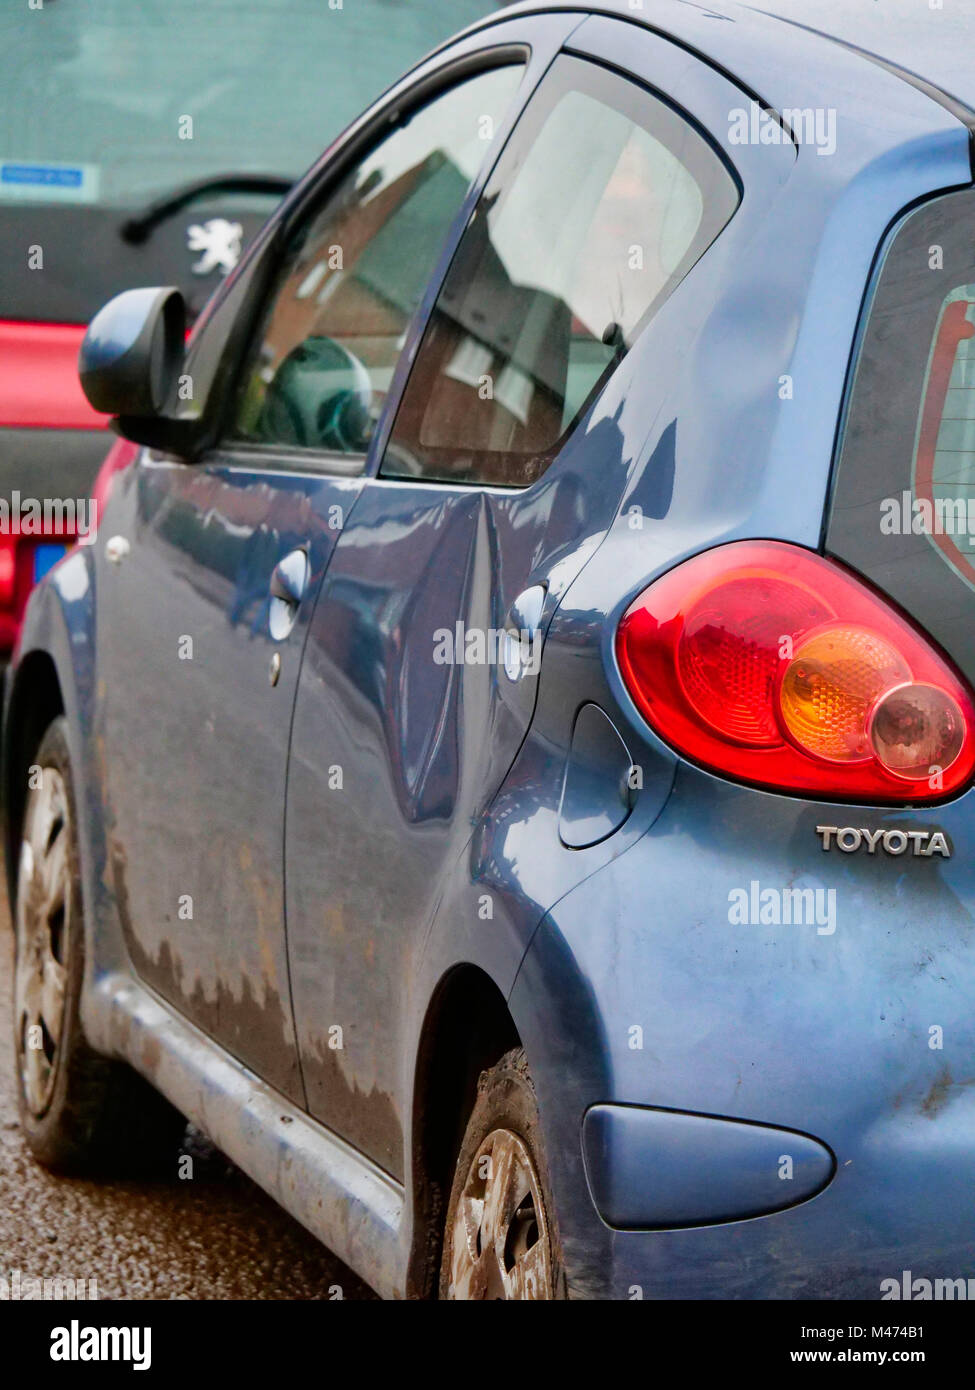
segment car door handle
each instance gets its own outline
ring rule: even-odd
[[[270,595],[268,619],[270,637],[275,641],[282,641],[289,635],[297,620],[299,606],[307,588],[310,568],[307,552],[301,547],[287,554],[273,568],[269,585]],[[272,684],[277,682],[272,674]]]
[[[273,569],[270,582],[270,596],[293,608],[299,606],[307,587],[309,564],[307,553],[303,548],[298,548],[281,559]]]
[[[105,554],[108,561],[116,565],[120,564],[123,559],[127,557],[131,549],[129,541],[123,535],[114,535],[105,543]]]
[[[505,624],[505,632],[503,648],[503,664],[506,676],[515,683],[528,674],[537,674],[541,631],[541,622],[547,586],[540,584],[531,586],[522,591],[511,604]]]

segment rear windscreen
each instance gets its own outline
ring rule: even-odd
[[[128,208],[189,180],[231,169],[299,176],[346,125],[429,50],[463,26],[500,8],[496,0],[330,0],[54,0],[34,9],[24,0],[8,0],[0,14],[0,200],[51,205],[89,203]]]
[[[975,678],[975,192],[968,190],[941,196],[910,213],[886,248],[859,348],[843,429],[827,537],[827,550],[868,576],[924,626],[970,676]]]

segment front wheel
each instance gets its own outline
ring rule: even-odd
[[[75,799],[65,720],[61,716],[48,727],[35,756],[35,772],[25,803],[14,909],[15,946],[14,1021],[17,1086],[21,1126],[34,1157],[52,1170],[67,1173],[160,1169],[175,1156],[185,1123],[176,1110],[125,1064],[94,1053],[84,1037],[80,1017],[85,941]]]
[[[458,1156],[446,1218],[440,1280],[440,1299],[471,1300],[552,1300],[566,1297],[561,1253],[540,1133],[537,1101],[523,1049],[514,1049],[480,1077],[476,1099]]]

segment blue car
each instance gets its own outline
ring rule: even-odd
[[[51,569],[33,596],[5,688],[3,739],[7,866],[16,935],[16,1051],[23,1127],[37,1159],[59,1172],[93,1171],[175,1154],[186,1117],[384,1296],[457,1298],[901,1298],[975,1277],[975,690],[975,78],[950,16],[852,34],[836,9],[832,34],[739,6],[609,0],[506,8],[436,51],[349,128],[285,200],[184,338],[185,306],[176,288],[127,290],[92,320],[79,360],[86,396],[129,443],[96,529]]]

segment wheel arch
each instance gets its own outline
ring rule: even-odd
[[[455,965],[442,977],[430,999],[419,1038],[414,1069],[411,1138],[413,1225],[407,1284],[409,1298],[434,1298],[437,1286],[443,1233],[442,1224],[453,1176],[453,1170],[482,1071],[496,1063],[509,1050],[522,1044],[503,993],[485,971],[472,964]]]

